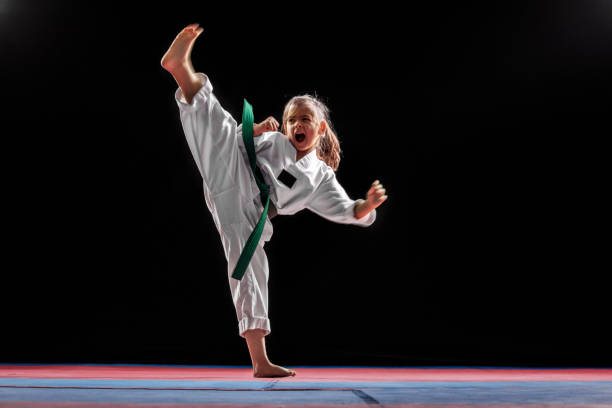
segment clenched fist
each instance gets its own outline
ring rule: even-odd
[[[264,132],[277,131],[279,127],[279,124],[274,117],[270,116],[259,124],[253,124],[253,135],[254,137],[258,136]]]

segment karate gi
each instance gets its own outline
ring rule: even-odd
[[[237,316],[240,336],[244,337],[244,332],[253,329],[264,329],[266,336],[270,331],[267,284],[269,273],[267,258],[262,245],[270,239],[273,231],[271,222],[267,218],[261,240],[241,281],[233,279],[231,275],[242,250],[263,210],[260,193],[250,168],[246,151],[242,138],[242,125],[238,125],[229,113],[224,110],[213,93],[211,83],[206,75],[198,73],[203,85],[188,105],[180,89],[176,91],[175,98],[179,108],[181,121],[187,142],[202,177],[205,200],[221,238],[228,265],[228,275],[231,293]],[[296,162],[296,150],[286,136],[278,132],[268,132],[254,138],[257,163],[261,170],[265,181],[271,187],[270,198],[279,215],[293,214],[306,208],[327,219],[339,223],[369,226],[374,222],[376,215],[375,211],[358,220],[354,216],[354,207],[357,201],[350,199],[336,179],[334,171],[317,157],[315,150]],[[277,179],[283,170],[297,178],[291,188]]]

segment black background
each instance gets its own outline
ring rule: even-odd
[[[388,190],[389,200],[379,209],[377,222],[367,229],[330,223],[306,211],[274,220],[274,238],[265,246],[271,267],[269,356],[279,364],[420,365],[612,365],[608,294],[609,208],[606,201],[609,126],[612,8],[607,1],[410,2],[407,8],[382,2],[335,6],[329,2],[271,4],[191,1],[134,3],[0,0],[0,38],[2,65],[3,248],[0,362],[84,362],[249,364],[248,351],[238,333],[220,240],[204,203],[200,177],[183,137],[174,96],[176,84],[158,63],[176,34],[188,23],[198,22],[205,30],[192,51],[195,68],[208,74],[224,107],[239,119],[244,97],[253,104],[256,122],[270,115],[280,118],[286,100],[299,93],[316,93],[328,103],[344,151],[337,177],[353,198],[363,197],[371,182],[379,178]]]

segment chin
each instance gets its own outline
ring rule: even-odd
[[[311,149],[311,147],[312,146],[306,145],[303,143],[296,143],[295,146],[297,150],[302,152],[307,151]]]

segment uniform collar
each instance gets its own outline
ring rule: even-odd
[[[296,164],[301,164],[304,168],[308,168],[318,160],[319,160],[316,153],[316,149],[315,149],[309,153],[296,162]],[[296,153],[297,155],[297,150]]]

